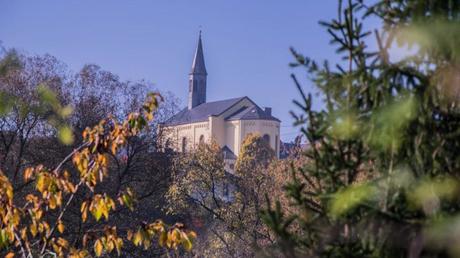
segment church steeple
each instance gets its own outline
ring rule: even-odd
[[[189,75],[189,91],[188,108],[191,109],[201,104],[206,102],[206,85],[207,73],[205,65],[201,36],[201,30],[200,32],[198,42],[193,61],[191,71]]]
[[[199,35],[198,44],[196,49],[192,65],[191,73],[189,74],[202,74],[207,75],[204,59],[202,43],[201,35],[201,31],[200,30]]]

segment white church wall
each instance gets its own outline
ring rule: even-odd
[[[239,149],[239,143],[240,125],[240,121],[227,121],[225,124],[225,145],[227,145],[232,152],[236,155],[238,155]]]
[[[184,151],[183,146],[185,143],[185,151],[191,150],[190,149],[193,144],[194,132],[193,128],[193,124],[188,124],[186,125],[181,125],[176,127],[176,138],[177,136],[176,144],[177,142],[176,150],[179,151]]]
[[[223,117],[216,117],[214,116],[209,118],[209,121],[170,127],[165,127],[163,133],[165,135],[165,139],[169,139],[170,147],[178,152],[182,151],[182,145],[185,138],[186,150],[190,150],[200,143],[200,137],[203,136],[204,142],[209,143],[213,139],[222,147],[226,145],[232,150],[234,154],[238,156],[241,146],[241,144],[248,134],[253,133],[258,133],[262,136],[266,134],[269,135],[270,141],[270,145],[279,156],[280,123],[276,121],[266,120],[247,120],[225,121],[224,122]]]
[[[219,146],[223,146],[225,143],[225,134],[224,121],[222,117],[213,116],[209,116],[209,123],[211,135],[212,139],[216,141],[219,145]]]
[[[195,146],[196,145],[200,143],[201,136],[202,138],[203,136],[203,142],[206,143],[210,142],[210,138],[211,138],[210,134],[209,123],[207,122],[203,123],[198,123],[194,124],[193,128],[194,130],[193,142]]]
[[[182,147],[185,138],[186,151],[188,151],[195,147],[200,141],[200,136],[203,135],[205,143],[209,141],[211,137],[210,130],[208,122],[201,122],[195,123],[175,126],[165,127],[164,130],[165,139],[169,139],[170,147],[176,151],[182,151]]]

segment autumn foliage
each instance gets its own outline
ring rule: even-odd
[[[115,225],[106,224],[102,230],[87,230],[78,241],[69,242],[66,237],[73,232],[66,232],[66,225],[63,220],[70,205],[79,205],[81,214],[81,224],[91,220],[99,221],[103,219],[107,222],[112,212],[123,207],[135,210],[135,196],[131,188],[124,189],[116,196],[110,196],[104,192],[99,192],[97,186],[108,177],[108,155],[118,155],[126,143],[128,138],[138,136],[154,118],[154,113],[158,106],[161,98],[160,94],[150,93],[145,102],[138,112],[131,113],[124,121],[120,122],[112,117],[101,121],[92,128],[87,128],[83,133],[83,143],[72,152],[54,168],[49,168],[43,165],[26,168],[23,172],[23,179],[29,185],[34,187],[24,196],[15,196],[13,185],[5,174],[0,171],[0,250],[6,252],[8,257],[18,256],[31,257],[49,255],[76,257],[86,257],[93,254],[99,256],[116,251],[120,255],[125,241],[131,241],[136,246],[149,248],[156,238],[160,246],[170,249],[177,249],[181,247],[187,250],[192,249],[192,240],[196,237],[194,231],[186,230],[183,224],[177,223],[171,227],[160,220],[144,223],[136,228],[119,228]],[[66,163],[71,161],[79,174],[72,173],[64,168]],[[87,198],[79,203],[76,195],[80,192],[86,192]]]

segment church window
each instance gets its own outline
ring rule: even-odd
[[[204,144],[204,135],[201,135],[199,138],[199,144]]]
[[[270,136],[268,134],[264,134],[266,135],[263,135],[263,140],[265,140],[270,146]]]
[[[226,183],[224,183],[223,190],[223,194],[225,198],[228,198],[229,196],[229,185]]]
[[[181,145],[182,149],[181,147],[182,152],[186,152],[186,146],[187,148],[186,144],[187,146],[187,141],[186,137],[183,137],[182,140],[182,147]]]

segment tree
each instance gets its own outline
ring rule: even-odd
[[[126,120],[121,123],[114,119],[103,120],[95,127],[86,129],[83,134],[84,143],[67,156],[57,167],[51,169],[41,165],[25,169],[23,176],[25,182],[33,182],[36,191],[31,191],[24,199],[18,200],[14,195],[13,186],[8,178],[2,172],[0,176],[1,184],[0,190],[1,196],[0,216],[2,221],[0,246],[8,251],[7,257],[11,257],[16,253],[24,257],[29,257],[38,255],[53,254],[60,256],[85,257],[89,255],[90,245],[97,257],[115,250],[120,254],[123,244],[123,240],[120,236],[120,230],[126,231],[126,238],[133,241],[134,245],[149,247],[153,236],[158,235],[160,245],[175,249],[181,244],[187,249],[191,249],[191,241],[194,237],[194,233],[185,231],[180,223],[168,229],[162,221],[146,223],[133,232],[129,229],[117,229],[117,225],[107,226],[101,231],[87,230],[81,239],[72,243],[66,239],[66,233],[71,235],[73,232],[66,232],[64,217],[76,194],[83,191],[87,193],[87,200],[81,203],[81,219],[83,224],[87,221],[89,212],[97,222],[102,218],[109,219],[109,215],[117,206],[113,198],[105,193],[97,191],[97,185],[102,182],[107,175],[108,154],[116,155],[121,147],[126,144],[127,138],[137,135],[153,117],[153,113],[159,102],[159,95],[151,94],[139,112],[130,114]],[[120,191],[118,199],[121,205],[133,210],[133,196],[130,188]],[[79,175],[72,175],[62,167],[70,159],[79,172]]]
[[[122,180],[114,187],[114,159],[129,160],[133,157],[137,160],[130,163],[137,164],[141,159],[130,148],[146,138],[147,122],[152,121],[154,115],[164,116],[164,112],[158,109],[159,95],[150,94],[147,102],[139,104],[139,111],[131,114],[122,124],[113,116],[91,125],[83,130],[83,135],[72,150],[62,156],[68,147],[60,145],[53,137],[55,127],[61,127],[58,131],[62,143],[70,144],[69,139],[72,135],[61,135],[62,128],[70,128],[66,120],[71,113],[69,105],[65,106],[59,103],[72,99],[63,90],[64,76],[51,67],[56,67],[55,59],[49,57],[30,59],[19,56],[13,51],[9,51],[1,61],[0,89],[2,117],[2,167],[7,173],[1,173],[2,188],[1,217],[2,215],[0,250],[10,256],[15,252],[23,257],[41,255],[45,253],[74,256],[86,256],[94,246],[94,252],[99,255],[103,252],[109,253],[115,249],[119,252],[122,246],[127,243],[122,238],[121,234],[131,239],[134,246],[142,245],[146,248],[150,246],[154,234],[160,237],[159,245],[174,250],[180,245],[190,249],[194,233],[185,229],[181,223],[170,227],[160,220],[150,224],[144,221],[151,220],[151,216],[142,222],[131,217],[128,223],[121,223],[119,215],[131,212],[145,196],[134,197],[136,193],[142,193],[142,187],[131,180]],[[140,169],[131,165],[123,168],[124,172]],[[42,83],[48,83],[56,81],[53,91]],[[121,208],[115,209],[115,199],[120,202]],[[61,148],[56,155],[50,155],[51,151]],[[96,219],[87,219],[89,211]],[[150,195],[159,194],[148,188]],[[13,163],[9,167],[7,160],[8,156]],[[100,220],[101,216],[105,217],[105,223]],[[44,85],[38,87],[33,83],[38,83]],[[135,192],[129,186],[135,186]],[[160,164],[155,161],[152,166]],[[92,113],[89,108],[86,114]],[[68,164],[72,159],[74,164]],[[145,169],[138,172],[145,173]]]
[[[0,89],[6,101],[1,101],[5,104],[3,113],[0,119],[0,151],[1,155],[0,168],[12,179],[17,178],[19,173],[23,168],[24,163],[27,161],[27,151],[30,146],[30,139],[38,135],[51,134],[58,135],[61,142],[69,143],[72,139],[69,127],[65,120],[70,114],[65,95],[62,89],[62,77],[58,74],[62,69],[62,65],[50,56],[30,58],[23,57],[13,51],[8,51],[2,60],[6,60],[11,59],[10,55],[15,55],[16,65],[0,75]],[[15,184],[17,180],[13,180]]]
[[[271,243],[271,237],[267,227],[262,224],[260,210],[265,207],[264,195],[276,188],[268,170],[267,169],[275,157],[274,152],[266,141],[259,134],[250,134],[244,140],[235,168],[234,174],[226,171],[223,154],[218,144],[214,142],[207,144],[200,144],[193,150],[184,154],[177,154],[175,165],[173,182],[168,193],[168,198],[172,204],[169,208],[176,213],[183,214],[185,218],[193,218],[199,233],[199,244],[193,249],[205,256],[234,257],[250,257],[255,255],[255,248],[257,244],[264,244]]]
[[[235,169],[236,173],[240,176],[250,176],[249,173],[253,173],[261,169],[266,169],[273,160],[275,156],[274,150],[270,146],[268,142],[259,134],[255,133],[249,133],[245,138],[242,143],[241,152],[239,156],[240,158],[236,160]]]
[[[301,114],[295,116],[298,124],[307,125],[301,129],[311,146],[305,154],[308,159],[302,169],[293,169],[293,179],[286,184],[286,192],[292,203],[285,208],[278,204],[264,211],[264,220],[277,236],[276,255],[290,257],[457,257],[460,251],[453,243],[458,240],[458,230],[448,226],[458,223],[459,183],[458,179],[460,140],[457,133],[460,120],[458,104],[458,34],[460,5],[455,1],[381,1],[368,5],[363,1],[339,1],[338,18],[322,23],[344,61],[333,66],[326,63],[322,66],[292,49],[296,62],[292,65],[306,68],[315,85],[323,94],[325,106],[324,110],[313,110],[311,95],[304,94],[298,80],[292,76],[303,98],[295,103],[301,110]],[[416,50],[399,59],[391,55],[394,48],[403,48],[415,44]],[[381,20],[383,28],[374,32],[366,31],[366,23],[370,18]],[[377,50],[373,51],[369,46],[372,40],[375,36]],[[295,208],[294,214],[286,214],[285,209]]]
[[[223,225],[228,206],[223,195],[223,186],[228,180],[228,175],[225,171],[223,155],[219,146],[216,142],[199,144],[194,150],[186,153],[177,153],[174,159],[173,176],[173,181],[167,193],[168,204],[168,212],[172,214],[179,215],[185,218],[191,218],[191,221],[195,226],[199,233],[199,244],[194,250],[203,255],[217,255],[220,251],[219,243],[202,234],[207,234],[212,235],[216,232],[220,232],[220,226]]]
[[[109,155],[109,176],[100,187],[106,192],[114,196],[123,188],[131,188],[136,197],[136,213],[132,212],[128,209],[120,209],[112,214],[112,219],[117,225],[130,228],[153,218],[161,218],[165,221],[172,222],[177,220],[166,214],[159,208],[165,205],[164,195],[168,188],[170,183],[172,156],[159,150],[158,145],[162,136],[157,129],[157,125],[165,120],[178,109],[175,97],[167,93],[162,94],[164,100],[155,113],[155,118],[141,134],[128,138],[126,144],[120,151],[120,155]],[[95,65],[86,65],[79,73],[72,77],[69,88],[72,92],[72,105],[75,111],[71,121],[76,132],[83,130],[108,114],[120,119],[130,112],[142,106],[142,97],[148,90],[153,90],[149,84],[143,81],[135,82],[122,81],[115,75]],[[148,257],[165,255],[165,249],[155,244],[147,250],[140,249],[130,244],[125,246],[124,252],[136,257]],[[102,222],[90,222],[85,224],[85,228],[104,227]],[[78,217],[68,219],[74,228],[79,229]],[[46,148],[54,149],[51,142]],[[76,144],[80,143],[80,138],[76,136]],[[79,207],[75,207],[75,211],[78,212]],[[84,199],[85,195],[77,197]]]
[[[231,208],[234,214],[231,218],[232,224],[241,225],[237,230],[238,234],[242,236],[249,245],[245,249],[244,256],[255,256],[256,246],[265,246],[273,241],[270,230],[262,223],[260,212],[265,206],[265,195],[274,193],[276,188],[273,175],[268,169],[270,165],[275,159],[275,153],[266,140],[259,134],[248,134],[243,141],[241,146],[240,153],[235,164],[235,173],[237,177],[236,181],[235,198]]]

